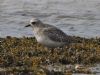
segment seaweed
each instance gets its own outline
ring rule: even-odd
[[[41,65],[45,65],[43,66],[50,64],[59,63],[63,65],[70,64],[83,64],[87,65],[88,63],[88,65],[98,63],[100,63],[100,38],[88,38],[90,39],[86,38],[78,37],[73,36],[73,38],[75,38],[77,42],[78,43],[70,44],[68,47],[67,45],[61,48],[55,48],[53,49],[53,53],[51,53],[51,48],[47,48],[44,46],[38,43],[34,37],[26,37],[20,38],[7,36],[6,38],[0,38],[0,67],[7,68],[7,67],[11,67],[11,68],[13,67],[14,68],[10,70],[12,71],[16,71],[14,70],[20,71],[21,67],[22,68],[21,72],[25,71],[25,72],[29,71],[32,72],[32,74],[33,75],[33,73],[37,75],[37,71],[40,72],[41,66]],[[47,73],[45,72],[41,71],[44,73]],[[15,67],[20,67],[18,68]],[[29,75],[31,75],[30,73]]]

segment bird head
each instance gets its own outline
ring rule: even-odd
[[[32,18],[29,23],[29,24],[24,27],[31,27],[29,26],[33,27],[36,27],[42,22],[36,18]]]

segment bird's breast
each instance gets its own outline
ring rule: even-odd
[[[66,43],[53,41],[46,36],[42,35],[39,36],[39,35],[34,36],[36,37],[37,41],[38,42],[45,46],[50,47],[60,47],[64,45]]]

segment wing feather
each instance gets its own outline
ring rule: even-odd
[[[66,43],[71,42],[71,37],[65,34],[64,32],[57,28],[49,28],[44,30],[44,34],[48,36],[51,40],[58,42],[68,42]]]

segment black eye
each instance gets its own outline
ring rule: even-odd
[[[32,24],[36,24],[36,22],[32,22]]]

